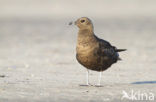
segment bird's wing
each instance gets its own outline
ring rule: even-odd
[[[105,56],[112,59],[112,58],[117,59],[118,59],[118,55],[119,56],[115,49],[116,49],[116,47],[111,45],[110,43],[104,40],[100,39],[99,40],[99,50],[102,56]]]

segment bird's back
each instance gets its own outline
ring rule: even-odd
[[[96,37],[98,40],[99,44],[98,51],[97,50],[100,61],[98,62],[101,63],[101,66],[100,66],[102,70],[104,70],[111,66],[113,63],[116,63],[119,57],[119,56],[118,52],[115,51],[116,47],[113,46],[108,42],[102,39],[100,39]]]

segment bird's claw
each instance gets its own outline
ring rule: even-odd
[[[98,84],[93,86],[97,87],[104,87],[102,85]]]
[[[94,85],[88,84],[82,84],[79,86],[92,86]]]

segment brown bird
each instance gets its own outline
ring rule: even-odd
[[[100,84],[102,73],[105,70],[109,68],[112,64],[118,62],[116,61],[120,60],[118,52],[124,51],[127,49],[118,49],[114,46],[113,46],[107,41],[101,39],[97,37],[94,33],[94,28],[92,22],[89,18],[85,17],[81,17],[83,18],[79,18],[76,22],[75,20],[75,25],[79,28],[77,42],[76,53],[76,57],[79,63],[85,67],[87,68],[87,80],[86,84],[89,85],[89,70],[97,71],[100,72],[99,76],[99,80],[97,85],[99,86],[102,84]]]

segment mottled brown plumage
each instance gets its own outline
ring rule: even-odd
[[[77,42],[76,53],[76,57],[79,63],[81,64],[88,69],[96,71],[103,71],[109,68],[112,64],[117,62],[120,59],[119,56],[118,52],[123,51],[125,51],[125,49],[118,49],[110,44],[110,43],[106,41],[99,38],[94,34],[93,25],[90,19],[86,17],[81,17],[83,18],[79,18],[75,23],[78,27],[79,28]]]
[[[119,49],[121,50],[115,49],[117,48],[113,46],[108,42],[97,37],[94,33],[93,29],[93,25],[90,19],[85,17],[82,17],[75,22],[76,24],[79,28],[77,43],[76,52],[76,57],[79,63],[83,65],[85,67],[91,70],[98,71],[103,71],[110,67],[113,63],[116,63],[119,58],[118,50],[119,51],[124,51],[124,48],[123,50]]]

